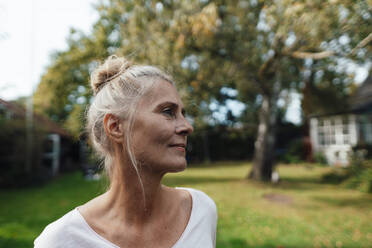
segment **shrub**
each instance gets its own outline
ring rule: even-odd
[[[302,157],[303,153],[304,144],[302,139],[296,139],[289,143],[288,148],[281,160],[286,163],[299,163],[303,161]]]
[[[336,184],[342,183],[345,187],[350,188],[357,189],[363,192],[372,193],[372,160],[361,160],[353,158],[350,166],[345,168],[337,168],[330,172],[324,175],[322,179],[328,183],[338,183]]]
[[[370,160],[366,160],[359,163],[354,164],[349,168],[348,168],[350,175],[350,176],[345,182],[345,186],[349,188],[354,188],[358,189],[363,192],[372,193],[372,161]]]
[[[372,144],[359,144],[353,147],[353,154],[358,154],[363,156],[363,159],[372,159]]]
[[[332,172],[327,173],[322,176],[322,181],[325,182],[335,184],[339,184],[343,182],[351,176],[348,170],[344,168],[336,168],[331,171]]]
[[[302,161],[300,157],[301,156],[299,156],[295,154],[287,153],[279,160],[285,163],[291,164],[295,164],[303,162]]]
[[[0,122],[0,159],[1,163],[0,184],[1,187],[15,187],[24,186],[45,181],[47,176],[42,166],[42,143],[46,133],[39,127],[35,127],[32,131],[32,155],[31,168],[26,168],[26,128],[25,121],[17,119],[6,120],[2,119]]]
[[[316,152],[314,155],[314,161],[319,164],[324,165],[326,165],[327,164],[327,160],[325,156],[322,152]]]
[[[188,149],[187,158],[189,162],[196,163],[207,160],[216,161],[239,160],[243,160],[252,158],[254,149],[254,135],[245,129],[233,128],[223,125],[216,125],[197,130],[192,134],[188,140]]]

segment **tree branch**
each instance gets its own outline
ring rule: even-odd
[[[369,35],[360,42],[358,44],[355,48],[352,49],[351,54],[354,55],[355,55],[356,51],[361,48],[362,48],[372,41],[372,33],[369,34]]]
[[[314,60],[327,58],[332,56],[336,55],[335,52],[331,51],[326,51],[314,53],[308,52],[295,51],[295,52],[290,53],[289,55],[295,58],[302,59],[314,59]]]
[[[313,53],[309,52],[293,51],[295,52],[285,52],[284,54],[295,58],[302,59],[307,59],[307,58],[316,60],[321,59],[322,59],[337,55],[337,53],[333,51],[325,51]],[[354,47],[350,53],[345,55],[355,55],[358,49],[362,48],[369,44],[372,40],[372,34],[371,32],[368,36],[361,41],[360,41],[356,47]]]
[[[268,60],[266,60],[259,68],[258,73],[258,77],[260,81],[264,81],[265,80],[265,76],[264,76],[266,72],[270,67],[271,69],[271,67],[274,62],[275,56],[270,57]]]

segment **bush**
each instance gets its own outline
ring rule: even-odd
[[[348,169],[350,174],[350,176],[345,182],[345,186],[349,188],[353,188],[358,189],[363,192],[372,193],[372,161],[370,160],[368,161],[366,160],[358,164],[352,164],[352,166]]]
[[[303,162],[300,157],[301,156],[299,156],[295,154],[287,153],[282,157],[281,156],[280,161],[284,163],[291,164],[297,164]]]
[[[372,158],[372,144],[359,144],[353,147],[353,154],[358,154],[363,156],[363,159],[367,159],[371,160]]]
[[[217,125],[215,126],[210,126],[203,129],[198,129],[192,134],[188,140],[188,149],[187,158],[189,162],[196,163],[209,160],[211,161],[244,160],[252,158],[254,149],[254,135],[250,130],[234,128],[223,125]]]
[[[314,162],[315,162],[322,165],[326,165],[328,163],[326,158],[325,155],[321,152],[316,152],[314,155]]]
[[[372,160],[363,160],[363,161],[353,158],[350,166],[345,168],[335,168],[332,172],[328,173],[323,176],[323,181],[329,183],[335,183],[339,184],[342,183],[345,187],[355,189],[368,193],[372,193]]]
[[[289,164],[296,163],[300,163],[304,160],[302,159],[303,149],[303,143],[302,139],[296,139],[289,143],[288,147],[281,157],[279,157],[279,160],[285,163],[291,163]]]
[[[32,149],[32,155],[31,168],[26,168],[26,128],[25,121],[16,119],[6,120],[2,119],[0,122],[0,159],[1,163],[0,184],[1,187],[18,187],[43,182],[47,177],[46,171],[42,166],[42,148],[45,132],[40,128],[34,128],[32,131],[33,136]]]
[[[347,169],[343,168],[336,168],[332,171],[328,173],[327,173],[322,176],[322,181],[327,183],[338,184],[342,183],[343,182],[351,176]]]

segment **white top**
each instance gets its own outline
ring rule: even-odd
[[[91,228],[77,209],[77,207],[56,221],[48,225],[38,237],[34,240],[34,248],[107,248],[118,248],[118,246],[105,239],[97,233]],[[217,209],[213,200],[203,192],[198,190],[189,188],[177,187],[189,191],[192,197],[192,208],[190,217],[187,226],[178,240],[171,248],[211,248],[215,247],[216,241]]]

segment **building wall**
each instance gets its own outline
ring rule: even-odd
[[[310,119],[310,136],[314,152],[316,153],[320,152],[324,154],[329,164],[333,165],[338,164],[344,166],[348,165],[350,156],[352,151],[352,147],[356,145],[358,141],[358,134],[359,132],[357,122],[357,116],[353,114],[347,115],[339,115],[324,117],[315,117]]]
[[[362,115],[358,117],[358,138],[360,143],[363,144],[367,144],[372,145],[372,114],[368,114],[370,115]]]

